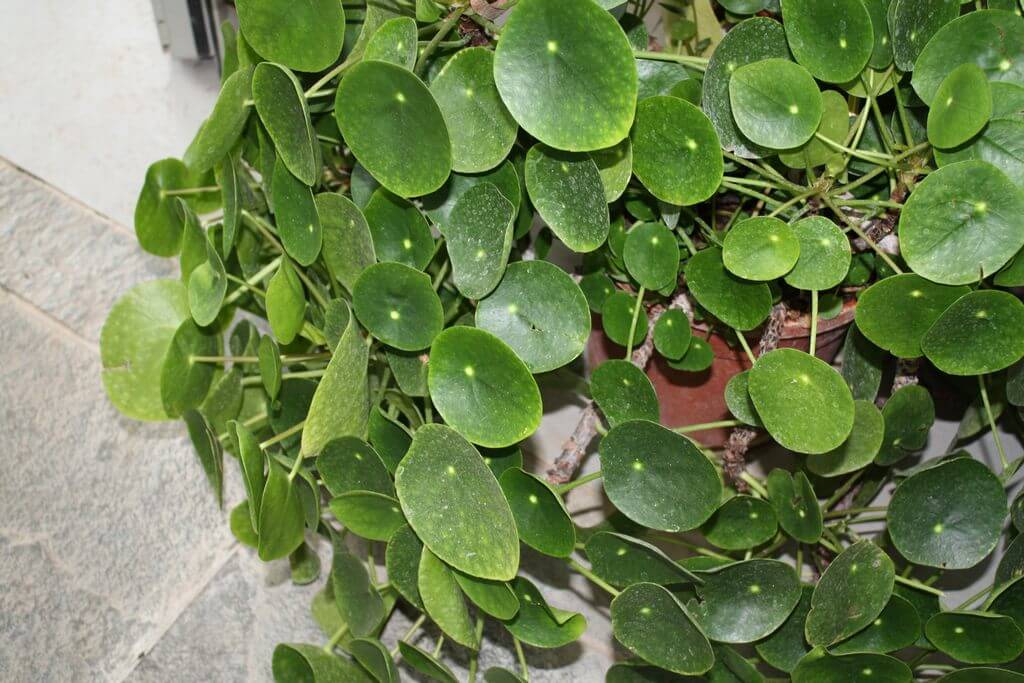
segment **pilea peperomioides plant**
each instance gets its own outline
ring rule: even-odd
[[[1024,636],[1024,503],[1007,501],[1019,464],[995,427],[1020,432],[1024,388],[1024,23],[1016,0],[666,0],[661,45],[644,27],[653,0],[369,1],[237,0],[240,32],[225,24],[223,84],[215,108],[181,158],[158,161],[148,170],[135,215],[142,248],[181,261],[181,279],[141,283],[115,305],[102,332],[103,381],[115,406],[141,421],[183,418],[217,500],[223,497],[226,451],[236,463],[246,498],[229,514],[233,534],[265,561],[289,558],[295,584],[317,581],[324,540],[334,552],[326,583],[312,604],[325,643],[279,645],[272,668],[278,681],[396,681],[402,665],[436,681],[453,681],[442,647],[465,648],[474,681],[485,621],[510,633],[520,670],[488,669],[486,681],[527,680],[529,648],[560,648],[584,634],[586,618],[551,605],[519,567],[535,553],[557,557],[609,595],[613,636],[633,655],[609,669],[607,680],[757,681],[786,674],[796,681],[1018,681]],[[589,343],[591,350],[581,421],[547,473],[525,470],[522,447],[545,413],[536,375],[570,378]],[[994,581],[960,605],[944,601],[936,580],[985,561],[1006,540]],[[965,416],[945,456],[920,461],[936,412],[934,396],[964,398]],[[582,528],[563,504],[570,489],[600,485],[617,512],[597,526]],[[746,467],[751,446],[763,435],[784,450],[776,468]],[[708,422],[672,413],[677,391],[697,387],[693,411],[727,410]],[[991,466],[960,443],[990,429],[999,457]],[[546,260],[556,240],[575,254],[574,274]],[[428,619],[442,634],[431,653],[414,645]],[[581,477],[577,471],[591,444],[600,467]],[[395,644],[393,617],[401,612],[414,624]],[[845,335],[840,370],[832,366],[840,333]]]

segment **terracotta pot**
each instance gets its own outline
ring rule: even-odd
[[[714,361],[708,370],[697,373],[675,370],[655,351],[647,371],[659,398],[661,423],[669,428],[732,419],[724,398],[725,385],[736,374],[752,366],[742,348],[731,346],[725,336],[700,324],[691,326],[694,334],[707,339],[714,353]],[[846,301],[840,314],[831,320],[819,320],[816,356],[830,364],[835,359],[844,341],[847,329],[853,321],[856,301]],[[608,358],[623,358],[625,349],[604,336],[599,316],[595,316],[592,334],[585,354],[588,371]],[[808,351],[810,338],[809,320],[806,315],[796,320],[786,322],[778,346]],[[689,433],[691,437],[710,447],[721,447],[727,442],[730,428],[718,428]],[[761,332],[755,330],[747,335],[755,352]]]

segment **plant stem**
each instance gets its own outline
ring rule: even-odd
[[[740,343],[751,363],[751,365],[755,364],[757,360],[752,351],[743,333],[739,330],[734,330],[738,339]]]
[[[619,595],[621,592],[614,588],[598,577],[590,570],[584,567],[572,559],[566,560],[570,566],[593,583],[607,592],[614,597]]]
[[[312,97],[317,93],[329,82],[335,77],[340,74],[349,67],[352,63],[346,60],[334,67],[305,91],[304,95],[307,99]]]
[[[225,273],[225,276],[228,281],[238,284],[240,287],[248,290],[264,299],[266,298],[266,293],[264,290],[249,284],[248,282],[240,278],[229,273]]]
[[[640,309],[642,308],[644,298],[646,291],[645,286],[640,286],[637,295],[637,299],[634,308],[630,327],[625,356],[626,360],[630,360],[632,355],[633,343]]]
[[[774,206],[780,206],[784,203],[773,198],[744,186],[735,184],[723,179],[722,186],[733,191],[750,196],[758,200]]]
[[[817,188],[813,188],[805,192],[796,195],[782,204],[780,205],[767,215],[770,217],[774,217],[798,203],[804,201],[818,192]]]
[[[651,538],[675,545],[681,546],[693,551],[701,555],[717,559],[732,561],[735,559],[725,555],[711,550],[702,546],[697,545],[671,535],[663,534],[651,534]]]
[[[848,199],[835,197],[834,193],[830,193],[836,201],[837,205],[842,206],[856,207],[860,206],[893,208],[898,209],[902,208],[903,204],[894,201],[882,199]]]
[[[748,471],[743,471],[740,476],[741,479],[749,485],[752,489],[763,497],[768,499],[769,495],[767,489],[752,475]]]
[[[252,276],[245,281],[249,285],[253,285],[259,282],[278,267],[283,256],[278,256]],[[240,288],[235,290],[224,299],[224,306],[234,303],[248,288],[244,289]]]
[[[276,249],[283,255],[286,252],[279,240],[275,237],[270,225],[265,221],[243,209],[242,214],[243,220],[250,219],[247,221],[250,225],[254,225],[257,229],[271,244]],[[322,309],[327,307],[327,301],[316,286],[309,278],[300,265],[296,264],[293,269]]]
[[[847,517],[865,513],[887,512],[887,508],[884,506],[873,506],[871,507],[867,507],[849,508],[841,510],[836,510],[824,513],[823,518],[827,519]]]
[[[864,474],[865,470],[860,470],[849,477],[833,494],[826,502],[823,506],[823,510],[829,510],[842,499],[859,479]]]
[[[261,450],[265,450],[271,446],[276,444],[299,432],[301,432],[305,423],[305,419],[284,431],[265,441],[260,443],[259,446]]]
[[[634,57],[638,59],[643,59],[674,62],[686,65],[701,71],[706,70],[709,59],[697,56],[686,55],[671,53],[651,51],[634,51]]]
[[[441,634],[435,646],[435,648],[432,654],[435,659],[439,657],[445,641],[445,635]]]
[[[822,201],[838,216],[846,223],[851,230],[867,243],[886,264],[897,274],[903,274],[902,270],[883,249],[861,229],[859,225],[837,206],[828,195],[821,195]]]
[[[475,683],[477,678],[479,654],[478,650],[471,650],[470,655],[468,674],[468,683]],[[480,643],[482,635],[484,623],[482,615],[478,615],[476,622],[475,635],[476,633],[476,642]]]
[[[450,264],[450,260],[445,260],[436,275],[432,283],[432,287],[435,292],[439,289],[445,276],[449,270]]]
[[[900,583],[909,587],[936,595],[940,598],[944,596],[944,592],[931,586],[916,580],[912,579],[896,574],[895,577],[896,582]]]
[[[220,188],[217,184],[212,186],[207,186],[188,188],[165,190],[161,190],[159,194],[163,197],[184,196],[211,192],[220,191]]]
[[[994,586],[986,586],[973,595],[964,600],[961,604],[953,608],[955,610],[964,610],[994,589]]]
[[[676,232],[680,237],[683,241],[689,251],[691,256],[696,254],[697,250],[694,244],[690,238],[681,227]]]
[[[809,346],[809,355],[814,356],[816,351],[818,312],[818,290],[811,290],[811,320]]]
[[[602,472],[600,470],[578,478],[577,479],[555,487],[556,492],[561,495],[562,495],[578,487],[600,478],[602,477]]]
[[[894,157],[890,155],[859,150],[848,147],[821,134],[815,131],[814,137],[829,146],[850,156],[878,165],[894,166]]]
[[[514,649],[515,648],[517,659],[522,673],[522,677],[525,682],[529,683],[529,673],[524,652],[520,640],[513,636]]]
[[[418,631],[426,619],[426,614],[421,614],[400,639],[399,642],[408,642],[409,638]],[[400,649],[396,643],[396,646],[390,653],[393,658],[400,655]]]
[[[329,641],[323,646],[323,651],[330,654],[333,653],[334,649],[348,631],[348,624],[343,624],[331,637]]]
[[[437,32],[419,55],[414,71],[417,76],[422,76],[426,66],[427,60],[433,53],[451,30],[457,23],[467,7],[464,5],[455,9],[441,24]]]
[[[326,372],[326,367],[321,369],[281,373],[281,380],[312,379],[322,377]],[[262,378],[258,376],[244,377],[242,381],[242,386],[259,386],[262,382]]]
[[[673,428],[676,433],[685,434],[709,429],[740,426],[743,424],[740,420],[732,419],[724,420],[705,423],[701,423]]]
[[[1009,464],[1006,455],[991,407],[984,379],[984,375],[978,375],[978,382],[984,408],[1000,459],[1003,472],[1007,471]]]

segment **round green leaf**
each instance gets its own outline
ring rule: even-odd
[[[1007,117],[1005,118],[994,118],[982,129],[981,133],[958,147],[946,150],[933,149],[936,162],[940,167],[972,159],[988,162],[1000,170],[1019,187],[1024,188],[1024,119]],[[993,94],[997,91],[995,86],[1012,84],[991,83]],[[1019,270],[1024,264],[1024,260],[1019,259],[1015,261]],[[997,275],[996,284],[1003,284]],[[1019,274],[1015,281],[1020,282]]]
[[[620,197],[628,185],[633,171],[633,153],[630,138],[625,138],[619,143],[611,147],[590,152],[591,157],[597,165],[605,192],[605,201],[611,203]]]
[[[652,97],[667,95],[677,83],[690,79],[689,73],[683,65],[673,62],[648,59],[636,59],[636,65],[638,76],[638,101],[642,102]],[[642,50],[647,50],[647,39],[642,46],[635,49]]]
[[[345,14],[341,4],[330,0],[314,0],[297,5],[287,0],[238,0],[237,9],[242,35],[257,53],[271,60],[279,62],[299,71],[316,72],[331,66],[339,56],[345,36]]]
[[[941,4],[922,0],[897,0],[900,5],[932,6],[944,13],[934,30],[934,40],[927,40],[932,34],[919,30],[924,26],[906,26],[904,33],[912,30],[920,34],[915,44],[921,56],[915,55],[916,63],[910,67],[900,64],[900,34],[894,31],[894,49],[897,53],[897,65],[904,70],[914,69],[912,86],[925,103],[932,104],[936,93],[949,72],[959,65],[970,62],[982,68],[990,81],[1005,81],[1024,84],[1024,59],[1019,58],[1024,50],[1024,19],[1011,12],[996,10],[972,11],[959,16],[959,2],[955,0],[942,0]]]
[[[184,220],[178,206],[177,197],[166,192],[189,188],[189,171],[181,161],[173,158],[166,158],[151,164],[147,170],[143,186],[136,203],[134,215],[134,225],[137,239],[144,250],[158,256],[168,257],[177,254],[181,248]]]
[[[330,441],[316,459],[316,468],[323,483],[333,496],[353,491],[369,491],[394,496],[394,487],[390,475],[379,455],[369,444],[355,437],[344,437]]]
[[[854,402],[848,386],[833,368],[819,359],[799,350],[782,348],[760,356],[750,372],[749,391],[757,411],[770,435],[784,447],[800,453],[811,454],[825,453],[839,447],[850,434],[854,421]]]
[[[707,520],[717,507],[722,495],[722,483],[713,465],[689,439],[652,422],[638,420],[618,424],[602,439],[599,446],[606,494],[619,511],[631,520],[650,528],[673,532],[693,529]]]
[[[396,471],[395,479],[398,496],[409,524],[424,544],[446,563],[473,576],[498,580],[508,580],[515,576],[519,562],[519,546],[514,519],[497,481],[472,445],[447,426],[428,424],[416,431],[411,447]]]
[[[612,427],[626,421],[641,419],[655,422],[659,421],[659,408],[658,399],[649,377],[641,370],[629,361],[614,359],[605,361],[593,371],[590,380],[591,394]]]
[[[895,490],[888,511],[889,533],[895,546],[908,560],[917,564],[948,569],[964,569],[974,566],[988,555],[996,546],[1007,511],[1006,495],[998,478],[982,463],[967,457],[957,457],[921,470],[904,480]]]
[[[686,263],[685,274],[688,287],[699,304],[728,326],[743,331],[754,329],[764,321],[771,312],[773,298],[767,284],[744,281],[726,270],[721,249],[713,247],[698,252]]]
[[[370,230],[376,257],[380,262],[391,261],[401,263],[422,270],[428,265],[434,253],[434,240],[431,234],[429,224],[417,207],[410,202],[382,188],[375,191],[363,211]]]
[[[278,229],[282,245],[289,256],[302,265],[308,266],[316,260],[322,247],[322,229],[317,208],[311,189],[299,179],[294,176],[282,162],[282,157],[278,156],[273,173],[271,190]]]
[[[831,648],[831,652],[838,654],[866,652],[888,653],[913,645],[921,635],[922,627],[919,615],[913,604],[898,595],[893,594],[879,616],[868,626],[854,635]]]
[[[842,83],[855,78],[866,66],[874,48],[874,39],[871,18],[862,0],[783,0],[782,13],[789,45],[796,60],[810,71],[813,76],[825,82]]]
[[[758,146],[746,138],[740,131],[733,117],[729,86],[732,75],[738,67],[772,58],[789,58],[790,54],[785,31],[777,21],[764,17],[753,17],[738,24],[727,33],[713,53],[705,71],[703,85],[702,107],[711,120],[719,136],[723,148],[744,157],[767,156],[771,151]]]
[[[272,669],[275,681],[288,681],[298,683],[315,683],[319,681],[354,681],[367,683],[371,680],[358,665],[346,659],[339,658],[332,653],[327,653],[318,645],[296,644],[282,644],[275,646],[272,662]]]
[[[569,249],[579,252],[589,252],[595,250],[607,239],[610,228],[609,214],[600,173],[592,158],[587,154],[564,152],[539,144],[533,146],[527,155],[525,169],[525,182],[531,201],[552,231]],[[571,0],[587,2],[591,0]]]
[[[764,216],[741,221],[733,226],[726,235],[723,245],[722,257],[726,268],[734,274],[748,280],[772,280],[783,276],[793,268],[800,254],[801,243],[789,225],[776,218]]]
[[[794,267],[785,277],[786,283],[795,288],[805,290],[826,290],[835,287],[841,283],[849,270],[852,257],[850,244],[844,232],[829,219],[819,216],[815,216],[799,220],[791,226],[799,242],[799,257]]]
[[[771,539],[779,528],[773,507],[762,499],[744,495],[738,495],[725,502],[701,528],[701,532],[712,545],[727,550],[742,550],[755,547]]]
[[[508,17],[494,55],[494,77],[501,97],[515,119],[532,136],[555,148],[576,151],[587,151],[611,147],[628,135],[637,101],[637,73],[631,47],[622,29],[614,18],[591,0],[565,0],[554,3],[543,0],[523,0]]]
[[[333,498],[330,502],[330,510],[342,525],[356,535],[369,540],[388,541],[396,531],[406,524],[398,502],[393,496],[370,491],[349,491]]]
[[[455,577],[466,597],[480,608],[485,613],[498,619],[512,619],[520,608],[518,599],[515,593],[507,583],[476,578],[455,570]]]
[[[628,587],[613,600],[611,606],[612,629],[616,639],[632,652],[646,661],[673,672],[685,675],[698,675],[710,669],[715,660],[709,641],[676,598],[666,588],[650,583],[638,583]]]
[[[287,257],[283,258],[277,271],[268,284],[265,300],[268,320],[274,336],[283,344],[289,344],[294,340],[303,326],[307,304],[302,283]]]
[[[340,194],[324,192],[315,196],[315,204],[322,228],[322,255],[332,276],[351,292],[360,273],[366,268],[376,262],[373,239],[366,220],[359,208],[348,198]]]
[[[453,173],[440,189],[422,199],[422,205],[425,213],[435,222],[442,226],[446,224],[455,205],[462,194],[475,185],[487,182],[495,185],[506,199],[515,207],[519,208],[522,202],[521,179],[511,161],[505,161],[493,170],[479,174],[467,174]]]
[[[655,347],[661,355],[670,360],[677,360],[682,358],[688,351],[692,335],[690,324],[685,312],[679,309],[667,309],[656,321],[653,332],[653,342]]]
[[[1024,354],[1024,305],[1017,296],[1001,290],[979,290],[968,293],[953,303],[941,314],[922,339],[921,346],[926,357],[940,370],[950,375],[979,375],[999,371],[1017,362]]]
[[[613,293],[615,289],[614,284],[610,277],[602,271],[584,274],[578,283],[582,292],[586,298],[591,311],[595,313],[600,313],[608,296]]]
[[[858,328],[871,342],[898,357],[915,358],[922,356],[921,341],[925,334],[946,308],[969,291],[966,287],[952,287],[933,283],[917,275],[908,273],[889,277],[877,282],[862,292],[858,300],[855,319]]]
[[[795,476],[783,468],[776,468],[770,472],[767,481],[767,490],[781,528],[789,535],[802,543],[818,543],[823,530],[822,512],[810,481],[802,471],[797,471]]]
[[[430,278],[424,273],[402,264],[389,262],[376,264],[364,270],[353,288],[353,309],[358,319],[372,335],[386,344],[405,351],[415,351],[428,347],[443,328],[444,313],[440,299],[432,287]]]
[[[164,410],[167,415],[174,417],[180,416],[187,410],[198,407],[206,396],[211,385],[216,367],[214,364],[194,361],[192,356],[217,356],[220,350],[219,338],[197,326],[193,320],[189,319],[182,322],[173,336],[164,358],[160,378],[160,393]]]
[[[801,589],[801,597],[797,606],[783,624],[766,638],[755,645],[756,652],[767,664],[787,673],[792,672],[802,657],[808,653],[810,649],[805,640],[804,627],[810,607],[813,586],[804,585]]]
[[[876,619],[888,603],[893,590],[895,571],[892,561],[883,550],[870,541],[866,540],[855,543],[843,550],[826,569],[815,588],[805,628],[807,641],[813,646],[828,647],[860,631]]]
[[[902,71],[915,71],[915,63],[924,48],[942,27],[958,17],[960,0],[892,0],[888,13],[895,64]]]
[[[561,498],[547,483],[535,476],[517,468],[506,470],[501,476],[499,482],[512,511],[519,537],[522,542],[542,553],[556,557],[568,557],[574,549],[576,540],[574,525],[566,510]]]
[[[711,640],[728,643],[748,643],[765,637],[780,627],[798,604],[801,593],[800,583],[792,567],[780,561],[761,559],[756,559],[731,564],[704,574],[704,582],[695,586],[698,599],[687,604],[688,609]]]
[[[623,258],[627,269],[632,277],[643,286],[651,290],[661,289],[675,282],[679,267],[680,252],[676,238],[672,231],[660,223],[641,223],[634,226],[627,234],[623,249]]]
[[[721,182],[724,170],[720,141],[710,120],[699,108],[681,99],[669,96],[658,96],[645,99],[640,102],[631,135],[633,150],[633,171],[648,190],[658,199],[677,205],[692,205],[707,199],[714,194]]]
[[[442,112],[428,89],[415,75],[399,66],[387,62],[364,61],[350,68],[338,86],[335,103],[335,115],[345,141],[360,164],[382,185],[401,197],[411,197],[427,194],[439,188],[449,176],[452,164],[451,144]]]
[[[773,149],[788,149],[800,146],[812,138],[818,127],[823,113],[822,97],[814,78],[801,65],[779,58],[772,58],[737,68],[729,81],[729,90],[732,112],[740,131],[754,143]]]
[[[384,61],[396,64],[410,71],[414,68],[418,52],[418,38],[416,21],[410,17],[400,16],[389,19],[373,32],[368,41],[362,59]]]
[[[554,648],[561,647],[578,639],[586,631],[587,621],[583,615],[565,611],[549,606],[540,592],[530,581],[523,577],[516,577],[511,585],[520,604],[520,609],[513,619],[507,621],[503,624],[510,633],[524,643],[540,648]]]
[[[692,337],[686,354],[678,361],[668,361],[668,364],[675,369],[690,372],[702,372],[710,368],[714,361],[714,353],[709,343],[703,339]]]
[[[228,285],[225,267],[215,244],[209,241],[214,236],[208,233],[204,240],[206,248],[206,259],[192,270],[188,276],[189,306],[194,321],[201,326],[209,325],[216,320],[221,311]]]
[[[500,282],[505,271],[512,242],[515,213],[515,208],[494,184],[484,182],[470,188],[457,201],[446,223],[440,227],[446,240],[448,254],[451,259],[454,281],[460,292],[469,299],[479,299],[490,293]]]
[[[625,347],[629,340],[631,328],[633,331],[632,346],[640,345],[647,336],[647,326],[644,319],[643,306],[637,316],[637,324],[633,325],[634,314],[637,304],[637,298],[624,290],[617,290],[606,298],[601,312],[603,329],[607,337],[617,344]]]
[[[727,383],[724,395],[726,403],[730,411],[736,418],[749,425],[757,427],[763,426],[760,418],[750,397],[748,385],[749,381],[749,371],[745,370],[733,376]]]
[[[858,400],[854,401],[854,425],[848,438],[838,447],[824,454],[809,457],[806,461],[807,469],[820,477],[834,477],[860,470],[873,462],[882,445],[886,429],[886,425],[881,412],[871,401]]]
[[[1024,634],[1011,617],[984,612],[950,611],[934,615],[925,625],[925,632],[929,640],[941,651],[956,660],[970,664],[992,664],[1008,662],[1016,659],[1024,650]]]
[[[595,574],[612,584],[622,586],[643,582],[667,585],[700,581],[692,573],[684,569],[655,546],[635,538],[621,534],[605,531],[601,531],[591,536],[586,543],[585,552]]]
[[[540,424],[542,409],[539,390],[527,367],[505,343],[487,331],[466,327],[452,327],[437,336],[431,349],[428,379],[431,398],[444,420],[471,441],[486,447],[499,448],[519,442],[534,432]]]
[[[472,47],[458,52],[449,60],[430,84],[430,88],[444,116],[451,137],[452,149],[452,166],[455,171],[470,173],[486,171],[497,166],[505,159],[515,142],[518,126],[500,98],[494,79],[494,52],[482,47]]]
[[[849,107],[845,96],[834,90],[822,91],[823,114],[816,132],[832,141],[841,141],[847,138],[850,124]],[[797,149],[790,152],[778,154],[780,161],[788,167],[798,169],[813,168],[841,158],[841,154],[832,146],[815,137]]]
[[[950,148],[964,143],[984,128],[992,115],[992,97],[986,73],[974,63],[965,63],[952,70],[940,84],[928,113],[927,124],[928,140],[937,147]]]
[[[815,649],[803,658],[792,672],[792,683],[909,683],[913,680],[910,668],[902,661],[890,656],[872,653],[856,653],[833,656],[820,649]]]
[[[428,547],[424,547],[419,565],[418,586],[426,613],[437,626],[451,639],[471,649],[478,649],[479,643],[461,590],[452,569],[445,565]]]
[[[582,353],[590,334],[590,315],[585,297],[579,287],[565,271],[547,261],[533,260],[516,262],[508,266],[500,283],[495,290],[478,304],[475,320],[477,327],[493,334],[507,344],[533,373],[545,372],[566,365]]]
[[[385,563],[389,582],[398,591],[400,595],[417,608],[423,608],[418,586],[418,575],[423,545],[409,525],[404,525],[394,532],[387,545],[385,555]]]
[[[210,170],[227,156],[235,146],[245,127],[252,109],[246,102],[251,99],[251,82],[254,68],[250,66],[239,70],[229,76],[224,82],[210,116],[205,120],[181,159],[192,172],[199,173]]]
[[[309,112],[301,85],[291,71],[281,65],[262,61],[254,70],[252,82],[252,94],[257,112],[273,142],[277,156],[292,174],[307,186],[315,185],[322,171],[319,144],[311,122]]]

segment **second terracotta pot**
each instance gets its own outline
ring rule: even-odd
[[[731,345],[723,335],[702,325],[692,325],[693,334],[707,340],[714,354],[713,364],[704,372],[685,372],[671,368],[665,359],[655,352],[646,371],[652,382],[660,403],[660,419],[662,424],[670,428],[732,419],[724,398],[724,391],[729,379],[752,365],[742,349]],[[829,320],[819,320],[816,356],[828,363],[834,361],[844,341],[847,329],[853,321],[856,303],[852,300],[845,303],[839,315]],[[599,317],[595,317],[593,329],[588,345],[585,358],[588,371],[607,359],[623,357],[625,349],[604,336]],[[778,346],[808,351],[810,338],[809,320],[806,315],[785,324]],[[718,428],[689,433],[691,437],[710,447],[721,447],[727,442],[730,428]],[[749,337],[755,352],[759,332]]]

